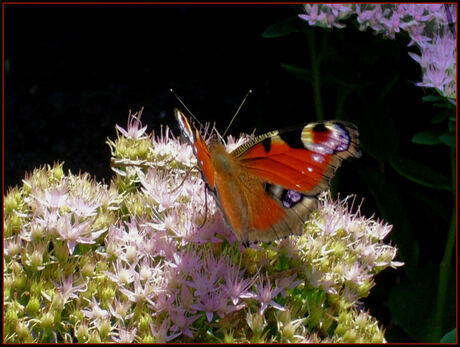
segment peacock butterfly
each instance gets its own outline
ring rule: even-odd
[[[228,223],[239,240],[246,244],[253,241],[263,241],[267,242],[296,233],[301,232],[303,223],[311,212],[316,209],[319,193],[329,188],[330,181],[342,161],[349,157],[360,157],[358,130],[356,126],[344,121],[328,121],[312,123],[296,127],[272,131],[254,138],[228,153],[222,143],[215,141],[208,147],[197,129],[180,110],[175,109],[175,115],[183,134],[191,144],[204,180],[214,196]]]

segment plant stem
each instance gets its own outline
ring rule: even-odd
[[[433,332],[433,337],[436,342],[439,342],[442,336],[443,330],[443,322],[446,299],[446,293],[449,279],[450,267],[456,236],[456,212],[454,207],[451,219],[450,227],[449,227],[446,244],[444,255],[439,267],[439,278],[436,305],[436,309],[434,317],[434,322],[435,324]],[[456,202],[455,196],[456,160],[456,149],[451,149],[452,164],[453,172],[453,182],[454,206]]]

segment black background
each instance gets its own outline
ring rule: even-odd
[[[300,100],[309,98],[304,86],[295,88],[300,82],[282,80],[279,59],[284,44],[262,39],[261,34],[265,28],[283,15],[292,14],[291,6],[269,5],[91,5],[7,5],[5,13],[6,106],[5,121],[5,186],[20,184],[25,171],[29,171],[41,164],[60,160],[74,172],[87,171],[99,178],[110,178],[109,149],[105,142],[107,136],[115,138],[115,123],[125,127],[129,110],[136,111],[144,107],[142,119],[149,132],[153,129],[159,130],[160,123],[176,128],[172,110],[181,104],[168,91],[173,88],[192,112],[202,121],[215,121],[221,131],[225,128],[248,90],[253,89],[253,93],[244,106],[230,132],[236,135],[240,132],[252,132],[257,125],[258,132],[314,120],[312,105],[307,105],[299,111],[295,106]],[[295,120],[300,112],[302,120]]]

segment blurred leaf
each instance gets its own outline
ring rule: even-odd
[[[433,105],[438,107],[443,108],[455,110],[455,105],[454,105],[449,102],[445,102],[443,103],[434,103]]]
[[[455,135],[447,133],[442,135],[439,138],[441,142],[452,148],[456,148],[456,139]]]
[[[393,71],[393,75],[381,89],[381,91],[379,97],[380,101],[382,101],[384,100],[386,96],[391,90],[399,80],[400,77],[399,77],[398,73],[394,72]]]
[[[366,115],[359,120],[360,144],[363,149],[373,157],[379,161],[386,162],[395,154],[398,146],[397,132],[392,118],[385,115],[383,110],[379,110],[377,105],[374,115]]]
[[[295,77],[306,81],[311,81],[312,79],[312,74],[311,70],[292,65],[284,63],[281,62],[280,64],[283,69]]]
[[[292,33],[304,32],[308,28],[308,24],[297,16],[292,16],[284,19],[267,27],[262,34],[262,38],[278,38],[283,37]]]
[[[394,156],[390,161],[390,163],[394,170],[404,177],[414,182],[424,186],[436,189],[446,190],[451,191],[451,184],[449,180],[444,176],[431,168],[416,162],[410,159],[398,156]]]
[[[444,98],[440,96],[433,95],[429,95],[427,96],[426,96],[422,98],[422,102],[437,102],[443,100]]]
[[[414,277],[418,262],[419,250],[418,242],[414,238],[413,230],[407,218],[407,213],[398,188],[387,178],[374,168],[370,167],[358,167],[357,170],[374,198],[379,209],[381,215],[386,222],[393,224],[393,228],[391,235],[399,250],[399,257],[406,263],[404,269],[410,278]]]
[[[428,145],[433,145],[440,144],[441,142],[439,138],[440,132],[438,131],[431,130],[428,130],[417,133],[412,139],[413,144],[414,143]]]
[[[440,219],[442,223],[444,223],[447,229],[450,218],[450,211],[445,209],[436,197],[433,197],[433,194],[428,195],[418,191],[414,191],[410,193],[414,199],[414,203],[419,204],[421,206],[416,208],[420,209],[426,212],[433,221],[436,221],[433,223],[439,223]]]
[[[456,330],[457,329],[454,329],[452,330],[446,334],[444,336],[440,341],[440,343],[457,343]]]
[[[434,307],[436,302],[438,277],[439,277],[439,266],[431,264],[417,270],[417,272],[414,280],[408,283],[404,283],[394,288],[390,293],[388,302],[392,316],[403,329],[413,338],[418,342],[438,342],[439,338],[432,336],[434,329]],[[450,278],[446,301],[446,308],[450,308],[445,313],[443,323],[444,326],[455,326],[455,304],[456,300],[455,295],[455,273],[452,269],[450,272]]]
[[[442,110],[434,116],[433,117],[431,120],[431,123],[434,124],[440,123],[444,121],[447,117],[448,118],[451,113],[449,110]]]

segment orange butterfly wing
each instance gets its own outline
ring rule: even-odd
[[[312,123],[305,126],[267,133],[256,138],[241,146],[231,153],[237,158],[242,169],[248,176],[263,181],[264,192],[258,191],[254,194],[248,194],[248,207],[251,218],[248,224],[247,237],[247,241],[258,240],[268,241],[300,231],[301,227],[308,216],[317,206],[316,194],[329,188],[330,180],[343,160],[351,156],[359,157],[361,153],[358,146],[359,142],[357,129],[353,124],[341,121],[326,121],[328,122]]]

